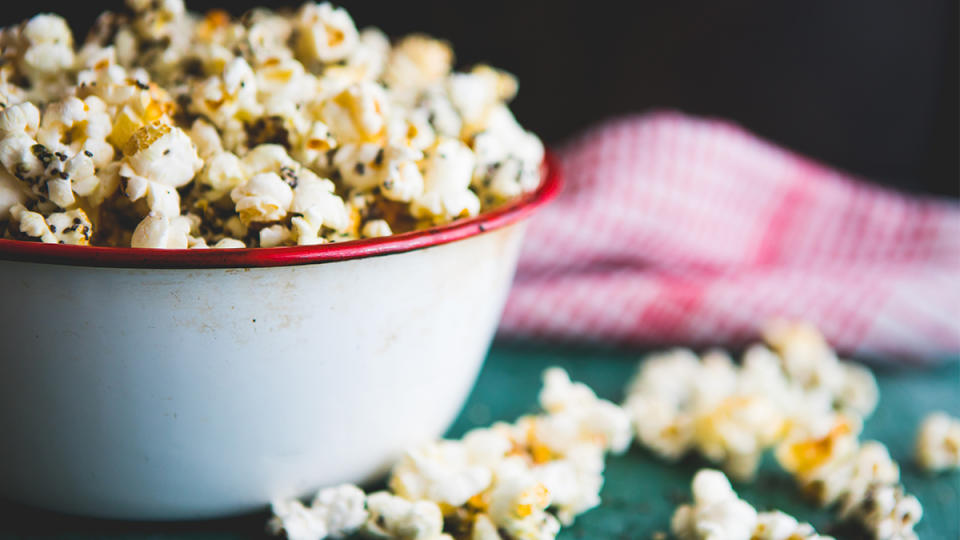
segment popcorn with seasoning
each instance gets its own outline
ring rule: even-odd
[[[238,19],[219,9],[201,15],[188,11],[182,0],[128,0],[124,8],[101,15],[79,48],[63,19],[47,13],[0,31],[0,121],[0,228],[8,238],[50,240],[54,237],[31,225],[29,236],[11,221],[11,209],[18,203],[47,220],[54,212],[82,208],[91,214],[90,244],[103,245],[178,246],[204,247],[302,245],[390,235],[474,215],[535,189],[539,183],[543,144],[518,124],[505,105],[516,94],[517,82],[510,74],[481,64],[463,73],[453,72],[454,56],[448,43],[417,34],[401,38],[394,44],[377,28],[358,29],[346,9],[308,1],[294,11],[255,9]],[[308,185],[297,195],[295,181]],[[293,194],[276,183],[277,175]]]
[[[53,243],[77,245],[88,245],[92,232],[92,224],[84,211],[78,208],[61,212],[50,213],[46,216],[40,213],[27,210],[22,204],[18,204],[9,209],[13,223],[17,223],[19,232],[31,238],[36,238],[45,243]]]
[[[123,183],[123,192],[133,202],[144,196],[151,211],[169,216],[176,216],[180,214],[180,198],[176,189],[187,184],[202,167],[203,163],[197,153],[195,146],[187,134],[181,129],[156,120],[140,128],[132,134],[123,147],[124,156],[119,173]]]

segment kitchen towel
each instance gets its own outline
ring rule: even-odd
[[[584,340],[641,345],[739,346],[758,338],[762,326],[774,319],[804,320],[818,326],[831,344],[846,354],[913,361],[931,360],[960,350],[960,206],[954,201],[910,196],[878,187],[770,144],[729,122],[696,118],[670,111],[608,121],[557,149],[565,180],[564,192],[531,220],[515,282],[500,326],[501,335],[580,341]]]

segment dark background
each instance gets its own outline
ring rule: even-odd
[[[958,53],[958,0],[808,0],[786,1],[752,0],[642,1],[634,2],[551,0],[489,0],[478,2],[411,0],[384,2],[342,0],[360,26],[375,24],[393,36],[419,30],[453,41],[461,66],[484,60],[518,75],[522,88],[513,108],[521,122],[553,144],[597,121],[617,114],[672,107],[691,113],[730,118],[766,138],[849,171],[903,190],[960,196]],[[101,9],[120,7],[118,2],[75,2],[69,5],[47,1],[5,3],[2,23],[12,23],[42,10],[64,14],[81,36]],[[236,14],[267,1],[188,1],[188,8],[197,11],[223,6]],[[299,5],[292,1],[272,5]]]

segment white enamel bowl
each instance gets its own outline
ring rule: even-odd
[[[558,192],[559,172],[549,157],[540,189],[510,207],[444,227],[392,237],[312,247],[227,250],[144,250],[67,246],[0,240],[0,340],[3,359],[0,391],[0,497],[68,513],[111,518],[162,520],[218,517],[260,509],[273,498],[303,495],[321,486],[344,482],[362,483],[382,475],[405,447],[440,436],[455,418],[473,384],[492,337],[513,275],[524,228],[523,218]]]

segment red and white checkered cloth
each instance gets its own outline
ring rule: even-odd
[[[631,343],[645,345],[739,346],[758,337],[760,327],[774,318],[812,321],[845,354],[920,360],[960,352],[960,206],[953,202],[908,196],[870,185],[772,145],[727,122],[694,118],[675,113],[657,113],[613,121],[589,131],[558,151],[566,182],[563,193],[531,220],[516,279],[502,322],[500,335]]]

